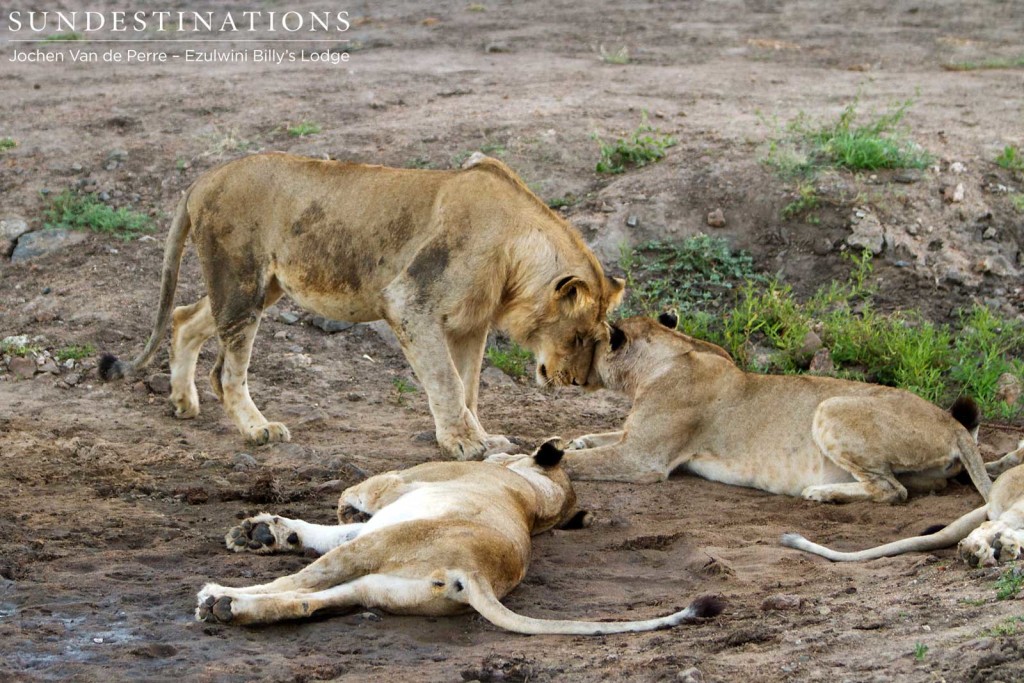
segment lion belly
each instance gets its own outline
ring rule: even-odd
[[[812,444],[808,447],[787,452],[761,452],[720,454],[700,453],[694,455],[682,465],[682,469],[707,479],[727,484],[755,488],[778,494],[798,496],[807,486],[850,482],[855,481],[851,475],[828,460]]]

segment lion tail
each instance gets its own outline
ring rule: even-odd
[[[464,574],[451,572],[449,584],[450,597],[461,602],[466,602],[490,622],[499,627],[513,632],[532,635],[543,634],[590,635],[648,631],[669,628],[703,618],[714,617],[722,612],[724,604],[720,598],[708,595],[697,598],[684,609],[669,615],[653,619],[633,621],[605,622],[566,620],[552,620],[527,617],[513,612],[501,604],[488,581],[484,580],[477,574]]]
[[[797,533],[787,533],[781,537],[781,545],[819,555],[833,562],[862,561],[914,552],[930,551],[952,546],[964,538],[972,531],[986,521],[988,513],[988,504],[969,512],[935,533],[903,539],[858,552],[840,552],[812,542]]]
[[[145,347],[138,357],[129,362],[122,361],[112,354],[104,352],[99,359],[98,372],[101,379],[106,380],[122,379],[148,364],[159,347],[167,330],[171,317],[181,260],[187,238],[191,228],[191,221],[187,208],[187,204],[192,187],[190,187],[179,202],[170,228],[165,247],[159,307],[154,327]]]

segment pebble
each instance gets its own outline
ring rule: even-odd
[[[626,225],[631,228],[635,228],[639,225],[639,221],[636,215],[629,215],[626,220]]]
[[[1004,402],[1010,406],[1016,405],[1019,401],[1023,390],[1021,380],[1012,374],[1008,372],[1000,375],[997,381],[995,398]]]
[[[37,367],[40,372],[58,375],[60,372],[59,368],[56,363],[52,358],[47,358]]]
[[[965,189],[963,183],[958,183],[954,186],[946,186],[943,190],[943,198],[949,203],[959,203],[963,202],[965,195]]]
[[[232,462],[235,471],[243,471],[255,469],[259,466],[257,461],[251,454],[240,452],[233,457]]]
[[[893,177],[893,180],[898,183],[905,184],[915,183],[921,179],[921,172],[915,169],[906,169],[896,173]]]
[[[34,376],[37,367],[35,361],[30,358],[16,357],[11,359],[8,365],[9,371],[16,377],[23,379],[30,379]]]
[[[86,233],[59,229],[48,230],[26,233],[19,238],[11,257],[11,262],[22,262],[50,254],[85,241],[87,237]]]
[[[160,395],[169,395],[171,391],[170,375],[166,373],[155,373],[146,380],[146,384],[152,393]]]
[[[726,221],[723,210],[717,207],[716,209],[710,212],[707,217],[707,224],[712,227],[720,228],[726,226]]]
[[[676,675],[676,680],[682,683],[703,683],[704,679],[703,673],[697,667],[691,667],[687,669],[679,671]]]
[[[378,622],[381,620],[380,616],[372,612],[364,612],[359,614],[359,618],[365,621]]]
[[[966,165],[958,161],[956,161],[951,163],[949,167],[949,171],[954,174],[959,175],[963,173],[967,170]]]
[[[785,610],[796,610],[800,608],[802,601],[800,596],[793,594],[777,594],[766,597],[762,602],[761,607],[762,611]]]
[[[321,330],[328,333],[334,333],[346,330],[354,326],[354,323],[346,321],[331,320],[321,316],[316,316],[311,319],[311,324]]]
[[[989,240],[997,238],[998,232],[995,227],[988,227],[983,234],[983,239],[987,239]]]
[[[27,222],[19,217],[11,217],[0,218],[0,241],[9,240],[16,240],[24,234],[30,231]]]
[[[284,324],[289,325],[293,325],[299,321],[300,316],[292,312],[288,311],[280,311],[277,316],[278,321]],[[322,320],[324,318],[319,318]]]
[[[801,354],[808,355],[812,355],[817,353],[823,347],[823,343],[819,335],[812,330],[807,332],[802,341],[800,350]]]
[[[346,396],[347,401],[356,402],[365,400],[365,396],[363,394],[356,392],[349,392]]]
[[[81,373],[71,373],[66,375],[63,380],[66,385],[71,387],[75,386],[79,384],[81,380]]]
[[[497,367],[490,366],[484,369],[481,373],[481,381],[486,386],[506,386],[515,385],[515,380]]]
[[[859,211],[855,214],[860,220],[853,222],[853,232],[846,238],[846,242],[850,247],[867,249],[874,255],[880,254],[884,247],[884,233],[881,223],[875,215],[863,214]]]

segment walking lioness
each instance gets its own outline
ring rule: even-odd
[[[201,346],[215,334],[221,347],[210,377],[212,387],[241,433],[255,444],[290,440],[289,430],[281,423],[267,421],[250,398],[246,378],[252,345],[263,311],[285,294],[305,308],[329,318],[358,322],[385,319],[394,331],[427,395],[442,451],[461,460],[479,458],[488,450],[507,450],[505,437],[488,437],[476,417],[479,376],[488,329],[498,327],[536,354],[538,384],[586,384],[595,343],[604,331],[603,320],[621,297],[624,281],[608,278],[577,232],[525,187],[515,174],[499,161],[476,154],[463,170],[439,171],[401,169],[309,159],[285,154],[260,154],[234,161],[206,173],[188,189],[178,207],[166,242],[159,307],[155,327],[142,354],[128,364],[105,354],[99,368],[102,377],[113,380],[150,363],[170,323],[180,261],[187,236],[191,234],[199,255],[208,294],[192,305],[174,308],[171,348],[171,401],[179,418],[195,418],[200,406],[193,376]]]
[[[661,629],[720,613],[721,601],[709,596],[698,598],[688,608],[664,617],[629,622],[594,622],[529,618],[510,611],[498,601],[523,580],[531,552],[531,537],[572,518],[576,499],[570,481],[558,464],[564,453],[550,440],[532,455],[494,455],[485,462],[423,464],[410,469],[378,475],[344,491],[339,502],[339,526],[326,526],[265,514],[248,519],[227,534],[226,543],[233,551],[258,553],[299,552],[309,548],[325,554],[300,572],[262,585],[236,589],[209,583],[198,593],[197,620],[249,624],[308,617],[323,610],[356,606],[377,607],[396,614],[447,615],[473,608],[497,626],[524,634],[574,634],[591,635]],[[351,518],[367,521],[344,523]]]
[[[991,483],[971,432],[978,424],[978,409],[972,401],[957,401],[952,415],[911,393],[890,387],[823,377],[760,375],[741,371],[722,348],[674,331],[676,319],[664,315],[661,323],[638,316],[612,325],[608,339],[597,346],[589,384],[624,391],[634,402],[623,431],[578,438],[564,463],[573,479],[605,479],[644,483],[664,480],[677,466],[712,480],[825,502],[867,500],[894,502],[905,500],[908,487],[931,490],[941,488],[963,465],[986,501]]]

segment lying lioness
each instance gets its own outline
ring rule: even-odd
[[[628,622],[597,622],[535,619],[513,613],[498,601],[523,580],[531,552],[531,537],[572,518],[575,496],[570,481],[559,465],[563,452],[550,440],[532,455],[498,454],[481,463],[427,463],[407,470],[380,474],[344,491],[339,502],[339,526],[324,526],[262,513],[228,532],[225,542],[232,551],[257,553],[300,552],[307,547],[325,554],[302,571],[262,585],[236,589],[208,583],[199,593],[196,614],[198,620],[249,624],[307,617],[323,609],[356,606],[377,607],[396,614],[449,615],[471,607],[497,626],[525,634],[600,634],[661,629],[720,613],[722,606],[717,598],[706,596],[696,599],[686,609],[664,617]],[[346,524],[352,517],[367,521]]]
[[[171,401],[179,418],[192,418],[199,414],[199,398],[194,381],[197,358],[205,341],[215,335],[220,343],[219,355],[210,375],[211,385],[240,432],[255,444],[290,440],[286,425],[267,421],[250,399],[246,372],[262,312],[285,294],[301,306],[326,317],[357,322],[387,320],[427,394],[441,450],[459,459],[478,459],[487,451],[510,450],[506,438],[486,434],[476,416],[479,376],[488,330],[494,325],[537,354],[537,382],[543,384],[586,384],[595,341],[604,330],[603,319],[621,297],[624,281],[608,278],[577,232],[533,194],[507,166],[496,160],[474,154],[463,170],[438,171],[402,169],[310,159],[284,154],[259,154],[231,162],[204,174],[188,189],[177,208],[165,248],[159,308],[153,332],[140,356],[127,364],[105,353],[98,368],[103,379],[117,379],[150,363],[173,316],[171,348]],[[190,233],[197,249],[208,294],[192,305],[172,308],[183,249]]]
[[[1024,453],[1024,440],[1017,450],[988,465],[989,474],[996,474],[1009,466],[993,483],[988,503],[968,513],[936,533],[900,540],[865,550],[853,552],[840,552],[814,543],[797,534],[784,534],[781,540],[783,545],[819,555],[833,561],[861,561],[907,553],[941,549],[959,542],[959,553],[962,559],[971,566],[993,566],[1002,561],[1018,560],[1024,546],[1024,466],[1020,466]]]
[[[865,383],[813,376],[773,376],[742,372],[721,347],[675,332],[676,319],[664,315],[662,323],[638,316],[612,325],[609,340],[598,345],[589,383],[625,392],[634,402],[623,431],[576,438],[564,464],[573,479],[602,479],[644,483],[664,480],[677,466],[712,480],[825,502],[868,500],[894,502],[905,500],[908,487],[929,490],[941,489],[962,463],[986,500],[991,483],[970,431],[978,426],[978,409],[972,401],[957,401],[951,415],[907,391]]]

